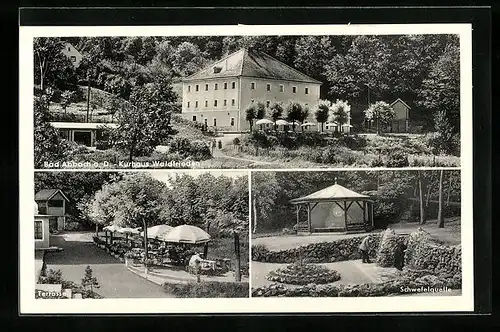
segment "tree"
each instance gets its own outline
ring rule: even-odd
[[[259,101],[260,102],[257,102],[255,110],[255,118],[258,119],[262,119],[265,117],[266,113],[266,107],[264,103]]]
[[[98,282],[96,277],[93,276],[93,272],[90,266],[88,265],[85,270],[85,274],[81,282],[82,288],[86,290],[90,287],[90,292],[92,293],[94,292],[94,288],[98,288],[100,287],[99,282]]]
[[[75,93],[74,91],[70,91],[66,90],[61,95],[61,100],[60,104],[63,109],[64,113],[66,113],[66,111],[67,107],[71,104],[74,97]]]
[[[255,105],[250,105],[245,111],[245,118],[247,122],[248,120],[250,127],[250,131],[252,131],[253,126],[253,122],[256,117],[256,110]]]
[[[301,108],[299,115],[297,120],[302,124],[305,122],[309,115],[309,107],[307,106],[305,106]],[[305,127],[301,126],[302,131],[305,129],[303,128]]]
[[[43,92],[48,85],[47,83],[56,83],[57,77],[68,73],[73,74],[73,67],[70,62],[61,51],[64,45],[60,38],[48,37],[38,37],[34,39],[33,45],[34,49],[35,79],[38,78],[40,86],[40,90]]]
[[[440,110],[435,113],[434,121],[437,134],[437,136],[434,140],[434,147],[438,150],[435,152],[439,153],[443,152],[448,153],[452,152],[455,149],[453,140],[454,138],[454,130],[446,114],[446,110]]]
[[[427,78],[422,83],[422,87],[419,92],[420,105],[434,112],[439,111],[444,111],[453,128],[454,132],[459,132],[460,96],[460,47],[455,43],[451,43],[445,47],[444,51],[432,67]]]
[[[300,121],[304,113],[303,112],[303,108],[301,104],[296,102],[292,102],[287,105],[287,119],[292,122],[292,127],[294,132],[295,130],[296,121]]]
[[[200,50],[197,46],[192,43],[188,42],[182,42],[175,50],[172,63],[174,72],[175,72],[180,76],[188,76],[194,73],[200,69],[204,66],[206,62],[202,55]]]
[[[326,100],[320,100],[318,107],[315,112],[315,118],[318,123],[321,123],[321,130],[323,133],[324,127],[324,123],[327,122],[330,114],[330,102]]]
[[[349,105],[347,101],[337,100],[336,102],[332,104],[331,110],[331,114],[332,118],[331,121],[339,124],[341,132],[343,131],[344,125],[348,123],[349,119],[351,106]]]
[[[275,102],[271,105],[270,110],[270,117],[274,123],[274,128],[276,131],[276,121],[282,117],[283,113],[283,108],[280,103]]]
[[[171,123],[171,114],[175,110],[177,98],[168,79],[159,81],[134,88],[130,98],[131,104],[129,104],[117,114],[118,127],[114,132],[114,139],[118,148],[128,152],[130,163],[133,159],[133,156],[140,155],[145,155],[151,153],[155,147],[163,142],[173,134]]]
[[[276,197],[276,195],[280,188],[274,173],[270,172],[256,172],[252,174],[252,206],[253,222],[252,233],[256,233],[260,218],[264,219],[268,218],[274,204]]]
[[[125,175],[122,180],[115,182],[103,185],[102,189],[96,192],[91,204],[91,216],[94,222],[98,224],[114,224],[122,227],[126,226],[134,228],[137,227],[142,227],[144,234],[145,264],[147,263],[148,255],[148,249],[147,228],[152,225],[164,223],[167,219],[166,190],[166,184],[153,178],[145,173],[136,173],[129,175]]]
[[[439,186],[438,205],[439,203],[438,210],[438,228],[444,228],[444,204],[443,185],[444,171],[442,168],[440,171]]]
[[[419,200],[420,214],[420,224],[425,224],[426,222],[426,210],[424,200],[424,194],[423,181],[421,171],[417,171],[418,179]]]
[[[370,105],[368,109],[364,111],[365,121],[376,121],[377,135],[379,132],[379,125],[382,125],[386,130],[388,125],[390,125],[395,116],[395,113],[392,107],[387,103],[383,101],[379,101]]]
[[[48,109],[48,98],[44,95],[40,97],[35,97],[34,106],[34,164],[36,168],[44,168],[44,162],[56,162],[64,160],[66,156],[70,153],[70,148],[66,141],[61,138],[57,130],[49,123],[50,117]]]

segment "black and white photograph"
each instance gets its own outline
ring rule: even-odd
[[[42,168],[283,168],[460,166],[460,40],[457,34],[360,35],[175,36],[85,37],[37,37],[33,39],[33,60],[35,167]]]
[[[151,172],[35,172],[34,233],[36,286],[35,295],[37,299],[163,298],[198,298],[249,297],[249,283],[248,174],[243,172],[212,173],[208,171]]]
[[[260,171],[252,174],[252,208],[254,212],[252,222],[252,297],[370,297],[393,296],[461,296],[462,282],[461,215],[461,183],[459,170],[428,170],[400,171],[277,172]]]
[[[474,298],[472,191],[472,32],[470,24],[235,25],[215,25],[22,27],[20,37],[20,119],[26,119],[20,127],[20,264],[22,311],[26,313],[206,313],[408,312],[470,310]]]

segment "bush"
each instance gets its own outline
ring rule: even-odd
[[[163,288],[166,293],[172,294],[176,297],[181,298],[244,298],[249,297],[249,284],[242,282],[226,282],[206,281],[208,282],[193,283],[195,282],[185,283],[167,283],[163,284]]]
[[[235,145],[240,145],[241,142],[239,138],[237,137],[235,138],[234,138],[232,142],[234,146]]]
[[[342,136],[333,141],[335,142],[334,143],[348,148],[352,150],[360,150],[366,147],[367,145],[367,141],[365,137],[357,135],[345,135],[347,136]]]
[[[262,244],[252,245],[252,260],[257,261],[266,261],[266,259],[268,256],[270,251],[268,249],[265,245]]]
[[[335,282],[341,278],[337,271],[329,269],[321,265],[307,264],[298,264],[294,263],[270,272],[267,276],[267,279],[271,281],[276,281],[282,283],[298,285],[304,285],[313,283],[316,284],[323,284]]]
[[[407,167],[409,166],[408,155],[403,152],[399,151],[395,151],[391,153],[390,153],[387,160],[386,165],[388,167]]]
[[[67,222],[65,225],[65,230],[69,231],[73,231],[80,230],[81,228],[81,226],[79,222]]]
[[[201,141],[195,141],[191,143],[191,148],[190,146],[189,154],[194,160],[198,161],[210,159],[212,156],[210,149],[208,145]]]

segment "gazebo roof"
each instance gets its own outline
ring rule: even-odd
[[[338,184],[333,185],[303,197],[297,198],[290,200],[290,203],[295,204],[308,202],[329,201],[357,200],[371,200],[370,196],[360,194],[346,188]]]

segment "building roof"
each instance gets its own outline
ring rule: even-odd
[[[289,66],[265,53],[252,49],[243,48],[213,63],[209,66],[185,78],[184,81],[200,80],[203,79],[229,77],[236,77],[241,76],[246,77],[267,78],[272,79],[322,84],[322,82],[314,79]]]
[[[412,108],[401,99],[399,98],[397,99],[392,103],[390,105],[391,107],[398,102],[400,102],[405,105],[408,109],[410,109]]]
[[[303,197],[297,198],[289,201],[293,204],[307,202],[324,201],[347,200],[357,200],[355,199],[364,200],[369,200],[370,196],[360,194],[346,188],[337,184],[333,185]]]
[[[49,200],[58,193],[59,193],[68,201],[69,201],[68,197],[64,194],[62,190],[58,189],[42,189],[36,193],[35,196],[35,201],[44,201]]]
[[[54,128],[65,129],[97,129],[101,127],[107,127],[116,128],[119,126],[115,123],[95,123],[73,122],[50,122],[50,123]]]

